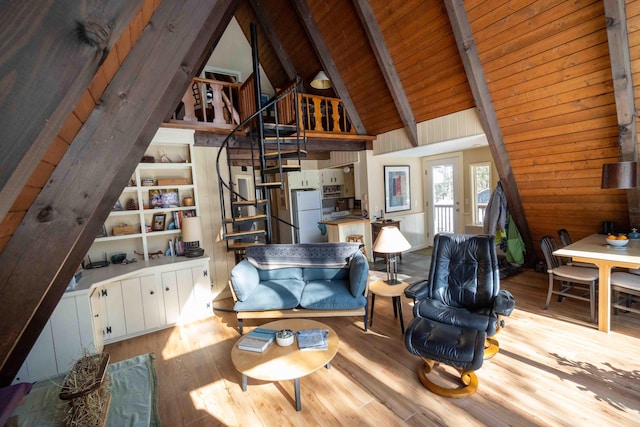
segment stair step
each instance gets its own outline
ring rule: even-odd
[[[265,142],[273,144],[279,140],[282,143],[290,144],[293,142],[297,142],[298,140],[303,141],[303,139],[296,136],[284,136],[280,135],[279,137],[275,136],[270,136],[264,137]]]
[[[266,215],[264,214],[259,214],[257,215],[250,216],[231,218],[227,218],[223,221],[228,224],[233,223],[237,223],[253,221],[257,221],[266,219]]]
[[[225,239],[234,239],[241,238],[249,236],[253,236],[262,235],[266,234],[266,230],[260,229],[259,230],[237,231],[225,233]]]
[[[261,188],[268,188],[266,189],[273,188],[278,188],[282,187],[283,183],[279,181],[275,181],[277,182],[256,183],[256,187]]]
[[[271,159],[278,158],[278,154],[280,153],[280,158],[297,158],[299,152],[301,159],[307,156],[307,150],[297,150],[293,149],[291,150],[282,150],[278,153],[278,151],[266,152],[264,158],[268,160]]]
[[[302,166],[298,165],[282,165],[280,168],[279,166],[269,167],[265,168],[263,172],[266,174],[272,174],[279,173],[281,168],[283,173],[291,172],[296,171],[300,171]]]
[[[260,199],[256,200],[243,200],[231,202],[233,206],[256,206],[262,204],[267,203],[267,199]]]
[[[289,125],[270,123],[263,123],[263,129],[264,135],[275,135],[277,129],[280,135],[286,135],[291,134],[297,132],[297,129],[295,125]]]

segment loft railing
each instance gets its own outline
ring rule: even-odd
[[[171,122],[185,125],[204,126],[226,129],[232,129],[257,112],[254,91],[255,84],[254,75],[252,74],[242,83],[232,83],[200,78],[194,78],[192,84],[183,97],[184,108],[182,114],[175,114]],[[352,134],[356,132],[348,119],[344,105],[340,99],[328,97],[297,93],[288,86],[280,91],[278,95],[278,101],[270,109],[266,109],[263,114],[266,123],[274,115],[277,108],[278,122],[286,124],[295,122],[297,104],[301,129],[310,132],[322,132],[334,134]],[[298,96],[298,103],[295,102],[294,96]],[[279,96],[284,93],[288,95]]]

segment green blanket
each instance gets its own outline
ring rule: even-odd
[[[116,427],[128,426],[135,427],[149,426],[157,427],[161,425],[157,412],[157,379],[155,369],[155,355],[150,353],[112,364],[107,368],[111,378],[111,385],[109,391],[111,395],[111,401],[106,425]],[[46,427],[64,426],[60,412],[63,408],[58,397],[65,375],[59,375],[48,380],[36,383],[21,404],[17,407],[7,425],[11,426]]]

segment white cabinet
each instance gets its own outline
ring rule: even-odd
[[[212,297],[211,288],[207,265],[202,264],[196,266],[163,273],[162,278],[163,295],[165,300],[165,308],[167,315],[167,322],[176,323],[183,323],[203,318],[212,314]]]
[[[320,175],[319,171],[315,170],[306,170],[302,171],[290,172],[287,177],[290,190],[297,189],[316,189],[320,188]]]
[[[142,297],[142,309],[144,317],[144,324],[146,329],[152,329],[157,328],[166,324],[166,320],[162,290],[162,285],[156,278],[156,276],[145,276],[140,278],[140,285]]]
[[[144,330],[145,330],[145,324],[141,286],[141,278],[132,278],[121,281],[126,333],[128,335],[136,334]]]
[[[149,253],[160,251],[165,252],[168,247],[168,240],[180,238],[181,217],[198,215],[198,198],[193,154],[194,130],[160,128],[151,142],[143,162],[138,165],[130,180],[129,186],[124,188],[116,205],[106,220],[102,235],[96,238],[88,254],[92,261],[102,260],[116,253],[126,253],[128,258],[136,257],[135,252],[145,260],[149,260]],[[164,218],[164,223],[157,229],[152,229],[157,215]]]
[[[65,294],[56,307],[15,378],[13,383],[22,382],[32,382],[44,379],[67,371],[76,360],[83,356],[85,350],[89,352],[102,351],[101,340],[95,340],[92,328],[92,319],[88,291]]]
[[[344,174],[342,169],[326,169],[321,171],[321,181],[323,186],[338,185],[344,185]]]
[[[120,280],[98,288],[93,291],[98,293],[100,300],[100,313],[102,317],[103,334],[105,341],[114,340],[127,334],[126,325],[123,296],[122,291],[122,286]]]

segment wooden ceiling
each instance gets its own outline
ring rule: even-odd
[[[335,86],[331,94],[343,98],[360,134],[376,135],[422,122],[477,106],[481,116],[493,117],[490,144],[502,178],[510,180],[509,194],[518,203],[529,240],[529,255],[539,249],[532,243],[564,226],[577,239],[598,230],[602,220],[614,220],[622,230],[630,227],[629,212],[639,212],[636,192],[600,189],[601,164],[621,159],[619,126],[634,136],[625,146],[624,158],[637,157],[635,121],[624,120],[625,112],[634,111],[633,95],[625,104],[618,88],[620,80],[640,82],[640,1],[632,0],[495,0],[438,1],[434,0],[334,0],[325,2],[297,0],[175,0],[97,1],[89,5],[70,0],[36,2],[5,2],[0,5],[0,131],[3,154],[0,163],[0,319],[4,344],[0,343],[1,380],[5,382],[27,352],[59,298],[135,165],[126,159],[137,158],[167,114],[175,108],[191,77],[200,70],[233,14],[247,35],[250,22],[258,23],[261,64],[274,87],[284,86],[295,73],[301,76],[309,93],[328,95],[307,85],[319,70],[326,70]],[[472,37],[456,37],[445,5],[461,8]],[[628,40],[629,49],[609,52],[610,33]],[[619,58],[631,68],[631,76],[615,63]],[[622,25],[609,11],[622,10]],[[472,87],[469,75],[482,76]],[[476,93],[478,83],[486,89],[484,95]],[[637,98],[640,87],[633,85],[630,90]]]

